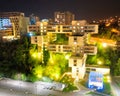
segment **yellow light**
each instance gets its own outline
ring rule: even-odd
[[[77,44],[77,42],[74,42],[74,44]]]
[[[102,64],[102,61],[100,61],[96,62],[100,65]]]
[[[41,66],[37,66],[33,69],[33,73],[39,78],[41,78],[43,73],[43,68]]]
[[[107,76],[107,81],[110,82],[111,82],[110,76]]]
[[[107,47],[107,43],[103,43],[102,45],[103,47]]]
[[[43,76],[41,74],[37,74],[37,77],[40,78]]]
[[[55,75],[56,81],[59,77],[59,74],[57,72]]]
[[[37,57],[37,53],[33,53],[32,56],[32,57],[36,58]]]
[[[69,59],[69,55],[66,55],[65,58],[66,59],[68,60]]]
[[[80,25],[78,22],[77,25]]]

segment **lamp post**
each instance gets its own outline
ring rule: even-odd
[[[36,95],[37,96],[37,85],[35,85]]]

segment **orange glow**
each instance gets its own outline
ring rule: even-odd
[[[110,23],[108,23],[104,25],[107,27],[110,26]]]
[[[120,32],[116,29],[114,27],[111,31],[116,33]]]

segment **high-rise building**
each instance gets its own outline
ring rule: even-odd
[[[72,20],[76,19],[75,18],[75,15],[72,13],[68,11],[66,12],[55,12],[54,15],[55,22],[58,24],[67,24],[67,25],[71,24]]]
[[[0,30],[1,36],[8,36],[8,35],[12,36],[13,34],[13,37],[17,38],[20,37],[21,34],[27,32],[27,26],[29,22],[28,23],[29,19],[30,18],[25,17],[24,14],[25,13],[19,12],[1,12],[0,15]]]

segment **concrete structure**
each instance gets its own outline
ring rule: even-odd
[[[105,66],[92,66],[86,65],[86,72],[88,73],[92,71],[95,71],[103,74],[104,75],[109,75],[110,73],[110,68]]]
[[[42,22],[40,23],[39,30],[40,35],[38,36],[32,36],[31,38],[31,42],[32,44],[36,44],[38,45],[40,49],[44,47],[42,46],[45,46],[47,50],[52,51],[50,52],[65,53],[69,52],[71,53],[71,57],[69,59],[69,67],[72,67],[71,73],[72,71],[72,77],[75,78],[79,79],[83,79],[85,74],[86,68],[85,63],[86,65],[86,62],[87,54],[94,55],[97,53],[97,47],[88,43],[89,41],[88,37],[90,33],[91,34],[96,34],[98,31],[98,25],[92,25],[88,24],[85,20],[80,20],[82,21],[73,21],[71,25],[49,25],[48,23]],[[59,36],[62,40],[63,41],[57,42],[57,40]]]
[[[68,25],[71,24],[72,20],[76,19],[75,18],[74,14],[68,11],[66,12],[55,12],[54,15],[55,22],[58,24],[64,24]]]
[[[21,34],[25,34],[23,33],[27,32],[27,26],[29,22],[29,18],[25,17],[24,14],[25,13],[19,12],[4,12],[0,13],[0,23],[1,27],[0,32],[1,34],[0,35],[3,36],[13,36],[15,38],[19,38]]]

